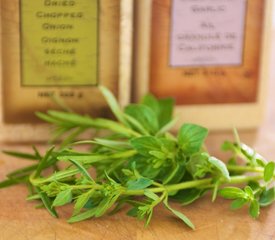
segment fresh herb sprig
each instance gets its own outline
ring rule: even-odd
[[[140,104],[130,104],[123,111],[113,95],[105,88],[100,88],[117,120],[94,118],[67,112],[50,111],[46,113],[37,113],[39,117],[55,126],[55,139],[63,138],[63,142],[59,148],[51,147],[43,157],[35,147],[33,154],[10,152],[5,152],[13,156],[33,161],[32,165],[15,171],[7,175],[7,179],[0,183],[0,188],[22,183],[27,184],[30,193],[27,199],[41,202],[51,215],[58,217],[56,208],[68,204],[74,204],[72,216],[68,221],[72,223],[87,219],[100,217],[108,213],[115,213],[126,205],[130,206],[129,215],[145,221],[146,226],[150,223],[155,207],[162,204],[172,213],[194,230],[195,226],[187,216],[171,207],[170,202],[174,200],[185,206],[192,203],[202,197],[206,192],[212,192],[213,202],[218,195],[232,200],[231,209],[237,209],[249,204],[249,213],[254,218],[258,218],[261,207],[265,207],[273,203],[275,199],[274,178],[275,162],[268,162],[251,148],[241,142],[235,130],[236,142],[225,142],[222,147],[224,151],[232,151],[232,156],[227,164],[213,156],[203,147],[208,132],[206,128],[193,124],[184,124],[180,129],[177,136],[169,132],[176,121],[173,117],[173,99],[166,99],[158,100],[152,95],[145,96]],[[76,141],[80,134],[90,129],[103,130],[109,130],[105,137]],[[86,151],[77,150],[78,145],[88,145],[90,150]]]

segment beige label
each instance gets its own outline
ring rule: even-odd
[[[65,1],[39,0],[21,0],[20,8],[21,14],[21,60],[22,86],[43,86],[96,85],[98,80],[98,19],[98,0],[85,0],[79,1],[71,0]]]
[[[202,1],[192,0],[173,0],[172,9],[172,23],[170,59],[170,63],[172,67],[188,66],[229,65],[241,65],[243,61],[243,48],[245,35],[244,30],[245,30],[246,0],[206,0]]]
[[[6,123],[33,123],[38,121],[34,113],[38,111],[46,111],[50,109],[60,109],[55,100],[62,102],[77,112],[94,116],[105,116],[109,114],[106,103],[97,87],[99,85],[107,86],[118,97],[119,28],[120,24],[120,0],[92,0],[74,1],[2,0],[2,6],[1,15],[2,19],[3,69],[3,118]],[[58,58],[62,61],[73,58],[70,54],[60,53],[58,49],[75,48],[75,54],[73,54],[77,64],[69,67],[60,65],[45,67],[45,60],[55,61],[55,55],[61,54]],[[57,43],[53,42],[45,44],[41,42],[42,37],[53,38],[55,35],[59,38],[79,38],[79,43]],[[62,22],[72,29],[58,30],[56,35],[54,30],[47,30],[42,27],[45,22],[58,25]],[[57,13],[64,20],[42,19],[37,19],[37,12]],[[82,15],[84,19],[71,19],[73,12],[82,12],[75,15]],[[60,3],[60,6],[44,6],[44,2]],[[56,48],[51,54],[45,54],[48,44],[51,49]],[[72,6],[62,6],[63,3],[76,3]],[[65,15],[70,17],[66,20]],[[22,27],[22,33],[19,32]]]
[[[159,97],[168,97],[173,96],[176,100],[177,105],[227,104],[244,103],[253,103],[257,101],[260,83],[261,56],[266,0],[258,1],[250,0],[154,0],[152,7],[152,17],[150,71],[150,80],[149,85],[150,91]],[[209,51],[208,46],[222,44],[231,44],[231,49],[213,49]],[[191,50],[187,49],[178,51],[177,47],[182,43],[191,45]],[[197,34],[196,40],[191,41],[182,34]],[[171,59],[171,30],[173,38]],[[191,18],[187,21],[188,11]],[[229,41],[222,37],[227,35]],[[212,33],[218,33],[218,38]],[[220,36],[222,41],[216,41]]]

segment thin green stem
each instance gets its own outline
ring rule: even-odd
[[[199,188],[203,187],[204,189],[207,185],[207,188],[213,188],[215,184],[212,184],[213,179],[211,178],[206,178],[206,179],[190,181],[177,184],[169,185],[161,187],[154,188],[150,188],[150,192],[151,191],[155,193],[160,193],[166,191],[169,193],[172,192],[186,189],[195,188],[195,187]],[[235,176],[231,177],[230,181],[226,181],[226,180],[221,181],[221,184],[239,184],[246,183],[250,181],[254,181],[263,179],[262,173],[261,175],[249,176]],[[144,195],[144,190],[128,190],[124,192],[124,195],[128,195],[139,196]]]
[[[74,190],[81,190],[85,189],[84,190],[86,189],[99,190],[103,189],[103,186],[102,185],[94,184],[92,185],[82,185],[70,186],[70,188],[72,188]]]
[[[227,167],[229,171],[244,172],[253,172],[262,173],[264,172],[264,168],[260,167],[243,166],[228,165],[227,166]]]

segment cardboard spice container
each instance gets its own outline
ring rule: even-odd
[[[108,116],[109,112],[105,101],[98,90],[98,86],[103,85],[109,88],[118,98],[121,104],[126,104],[129,100],[131,65],[132,18],[133,4],[132,0],[83,0],[79,1],[73,0],[1,0],[1,45],[2,69],[1,92],[1,116],[0,137],[2,141],[14,141],[18,142],[31,141],[43,141],[49,139],[49,131],[48,126],[44,125],[35,117],[34,112],[57,108],[57,102],[67,105],[76,112],[90,114],[95,117],[100,116]]]
[[[136,11],[135,18],[136,38],[135,45],[135,59],[134,70],[136,101],[146,92],[151,92],[158,97],[175,97],[177,106],[176,113],[180,118],[178,127],[184,122],[191,122],[201,124],[212,129],[231,129],[235,127],[244,129],[257,127],[262,120],[269,75],[270,44],[272,24],[272,0],[206,0],[202,1],[192,0],[135,0],[135,7]]]

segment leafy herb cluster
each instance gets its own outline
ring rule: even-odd
[[[15,171],[7,175],[7,179],[0,183],[0,188],[22,183],[28,186],[30,193],[27,199],[40,201],[40,205],[46,208],[52,216],[57,217],[56,207],[74,203],[72,216],[68,221],[72,223],[95,217],[100,217],[107,213],[115,213],[126,205],[130,206],[129,215],[145,221],[146,226],[150,223],[155,207],[162,204],[171,212],[191,228],[196,228],[187,216],[171,207],[170,201],[175,200],[184,206],[192,203],[208,192],[212,192],[213,202],[218,195],[232,200],[231,209],[237,209],[249,204],[249,213],[254,218],[258,218],[260,211],[260,207],[265,207],[273,203],[275,199],[274,178],[275,162],[269,162],[245,144],[241,143],[237,134],[235,142],[225,142],[222,147],[224,151],[232,151],[232,156],[227,164],[211,155],[207,151],[203,146],[208,133],[206,128],[192,124],[184,124],[176,136],[169,132],[176,121],[173,117],[173,107],[174,103],[172,99],[164,99],[158,100],[151,95],[145,96],[140,104],[132,104],[122,110],[113,95],[105,88],[100,88],[117,120],[94,118],[67,112],[50,111],[46,114],[38,112],[39,117],[55,126],[55,139],[65,138],[60,147],[51,147],[43,157],[35,147],[33,154],[13,152],[5,152],[8,154],[33,161],[32,165]],[[102,138],[94,138],[83,141],[75,141],[80,134],[89,129],[104,130],[109,130],[107,135]],[[78,151],[77,145],[90,145],[89,151]]]

